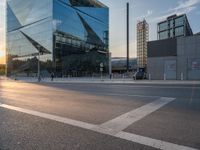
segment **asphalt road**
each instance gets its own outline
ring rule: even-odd
[[[158,149],[200,149],[200,85],[195,84],[187,85],[182,85],[134,84],[112,84],[60,83],[28,83],[0,80],[0,150],[24,150],[47,149],[58,150],[62,149],[71,150],[122,150],[137,149],[141,150]]]

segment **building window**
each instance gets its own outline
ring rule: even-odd
[[[177,27],[179,28],[175,28],[175,36],[183,36],[184,34],[184,28],[182,27]]]
[[[168,22],[166,20],[166,22],[159,24],[159,31],[167,30],[168,28]]]
[[[174,20],[170,20],[170,28],[173,28],[174,26]]]
[[[174,37],[173,29],[171,29],[170,32],[170,36],[171,38]]]
[[[176,26],[180,26],[184,25],[184,17],[180,17],[180,18],[175,19],[175,26],[178,27]]]
[[[163,31],[165,32],[160,32],[159,35],[159,39],[164,39],[168,38],[168,31]]]

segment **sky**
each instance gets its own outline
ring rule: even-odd
[[[5,18],[5,12],[4,10],[5,6],[5,2],[4,0],[0,0],[0,64],[5,63],[5,56],[4,58],[5,52],[5,20],[4,22]]]
[[[200,32],[200,0],[98,0],[100,1],[108,6],[110,10],[110,50],[112,54],[112,57],[126,57],[126,3],[129,2],[130,6],[130,57],[136,57],[136,26],[137,22],[145,18],[149,24],[150,28],[149,34],[149,40],[151,41],[157,39],[157,23],[163,20],[168,16],[175,14],[181,14],[186,13],[188,17],[191,27],[194,33]],[[4,14],[5,0],[0,0],[0,64],[4,62],[5,48],[5,35],[4,33],[5,29],[4,22],[5,16]]]

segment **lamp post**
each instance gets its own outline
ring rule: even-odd
[[[129,72],[129,4],[127,1],[127,72]]]

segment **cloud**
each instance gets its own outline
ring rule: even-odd
[[[183,10],[175,11],[171,12],[161,16],[156,17],[152,19],[151,18],[151,22],[157,22],[165,19],[170,16],[175,14],[179,15],[183,14],[187,14],[194,10],[195,9],[197,8],[195,7],[190,7],[188,8]]]
[[[145,19],[146,18],[150,17],[153,13],[153,11],[152,10],[148,10],[146,13],[138,17],[137,16],[137,20]]]
[[[5,4],[5,0],[1,0],[0,2],[0,6],[4,6]]]
[[[184,1],[179,1],[178,4],[178,6],[170,10],[173,11],[177,11],[185,9],[190,9],[196,7],[196,5],[200,3],[200,0],[185,0],[187,1],[182,2]]]
[[[178,2],[178,6],[168,10],[169,13],[183,14],[186,13],[186,14],[191,12],[196,9],[196,7],[199,3],[200,5],[200,0],[187,0],[185,1],[180,1]]]
[[[178,1],[178,5],[176,7],[168,9],[168,10],[161,15],[151,19],[151,22],[158,22],[165,19],[170,16],[175,14],[179,15],[184,14],[188,14],[197,8],[197,5],[200,4],[200,0],[188,0],[184,1]]]

